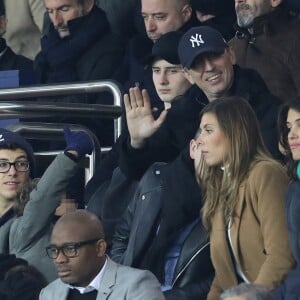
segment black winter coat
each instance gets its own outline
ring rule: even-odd
[[[135,179],[140,178],[148,167],[155,162],[169,162],[175,159],[194,136],[199,126],[199,114],[204,105],[208,103],[208,99],[202,91],[198,89],[195,94],[174,103],[168,113],[165,121],[156,133],[147,140],[145,146],[141,149],[133,149],[130,145],[129,140],[123,142],[121,149],[119,166],[125,175]],[[278,150],[277,127],[277,119],[280,102],[276,97],[271,94],[263,80],[256,71],[249,69],[243,69],[236,65],[234,67],[234,81],[230,91],[230,95],[242,97],[251,105],[255,112],[260,124],[264,141],[271,154],[276,158],[281,158]]]

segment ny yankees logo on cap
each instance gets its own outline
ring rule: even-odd
[[[199,35],[197,32],[194,37],[193,34],[190,38],[190,41],[192,44],[193,49],[195,46],[196,43],[196,46],[200,46],[200,45],[205,43],[202,38],[202,35]]]
[[[181,63],[184,68],[189,69],[193,67],[193,64],[197,57],[207,54],[212,53],[223,53],[228,46],[226,42],[220,33],[215,29],[208,26],[192,27],[184,34],[180,40],[178,48],[178,53]]]

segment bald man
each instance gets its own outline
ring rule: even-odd
[[[101,300],[107,299],[112,300],[128,299],[143,300],[156,300],[165,299],[160,290],[160,285],[152,273],[120,265],[115,263],[105,254],[106,250],[106,244],[102,225],[97,217],[93,214],[84,210],[78,210],[74,212],[66,214],[59,219],[53,229],[51,240],[51,244],[46,248],[48,256],[53,259],[57,269],[59,278],[51,283],[41,291],[40,300],[94,299]]]
[[[142,19],[138,21],[138,33],[129,41],[123,62],[119,69],[118,68],[112,79],[117,80],[123,87],[123,91],[128,91],[128,89],[134,86],[138,86],[143,89],[147,89],[150,96],[152,106],[160,108],[163,106],[159,96],[156,92],[154,85],[153,85],[151,68],[145,68],[145,64],[146,58],[150,55],[153,44],[163,35],[169,32],[181,30],[183,32],[199,23],[192,16],[192,10],[189,0],[140,0],[140,12]]]

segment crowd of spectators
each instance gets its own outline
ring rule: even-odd
[[[88,127],[102,146],[109,146],[110,150],[97,161],[93,176],[83,189],[80,183],[84,160],[96,147],[88,132],[64,126],[64,142],[58,143],[40,141],[31,145],[21,134],[0,127],[0,300],[29,299],[76,299],[225,300],[238,299],[295,300],[299,298],[300,215],[300,7],[296,0],[22,0],[22,4],[13,0],[0,0],[0,87],[38,85],[111,80],[117,83],[122,95],[122,132],[114,143],[113,121],[97,118],[60,116],[56,118],[40,117],[41,122],[76,124]],[[79,103],[112,105],[112,94],[101,93],[49,97],[46,101],[75,106]],[[43,173],[40,179],[36,178],[37,161],[34,152],[59,146],[62,150]],[[69,198],[69,189],[82,191]]]

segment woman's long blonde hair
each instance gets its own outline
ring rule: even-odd
[[[222,169],[218,166],[208,166],[204,164],[203,169],[196,167],[196,173],[197,179],[203,191],[204,197],[204,204],[201,212],[204,226],[210,231],[212,224],[212,218],[220,204],[224,213],[224,222],[228,224],[238,197],[238,193],[240,185],[247,176],[252,163],[258,160],[271,160],[270,156],[264,145],[257,118],[253,110],[248,102],[239,97],[224,97],[209,103],[201,112],[200,119],[206,113],[211,113],[215,115],[221,129],[228,141],[229,148],[226,164]]]

